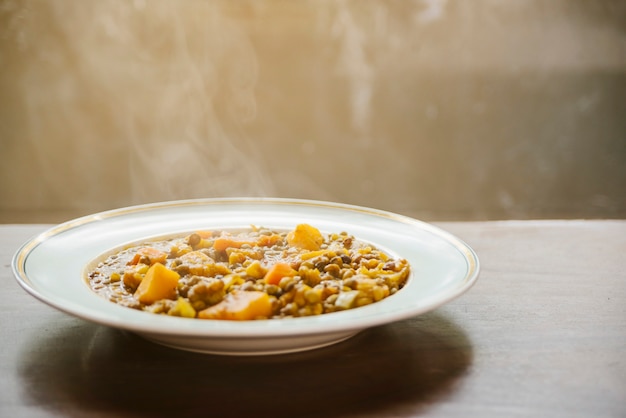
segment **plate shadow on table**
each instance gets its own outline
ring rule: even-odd
[[[177,416],[206,415],[224,417],[248,416],[295,417],[334,417],[352,413],[365,416],[369,413],[413,414],[427,409],[430,404],[451,395],[471,364],[473,355],[471,342],[462,330],[449,318],[435,312],[411,319],[367,330],[344,342],[325,348],[287,355],[242,357],[205,355],[172,349],[149,342],[133,334],[77,320],[77,325],[31,341],[20,360],[19,373],[29,403],[60,412],[75,410],[85,414],[120,416]]]

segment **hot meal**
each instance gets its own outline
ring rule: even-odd
[[[310,316],[346,310],[378,302],[395,293],[403,287],[408,279],[410,267],[406,260],[393,257],[370,244],[356,239],[347,232],[324,234],[309,224],[300,224],[290,231],[275,231],[258,227],[237,231],[199,231],[183,236],[155,240],[126,248],[109,256],[88,273],[89,286],[97,293],[115,303],[128,307],[159,314],[206,319],[247,320]]]

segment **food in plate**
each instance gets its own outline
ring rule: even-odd
[[[246,230],[200,231],[178,236],[155,239],[114,251],[87,272],[87,282],[96,293],[120,305],[153,313],[200,319],[237,320],[272,319],[318,315],[351,309],[381,301],[400,290],[408,280],[410,268],[407,260],[392,256],[369,243],[359,240],[345,232],[324,234],[313,226],[303,223],[286,232],[253,226]]]

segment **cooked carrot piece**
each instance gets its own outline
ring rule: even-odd
[[[267,318],[272,315],[272,301],[267,293],[259,291],[233,291],[221,302],[208,308],[198,312],[198,318],[205,319],[240,320],[252,320],[260,317]]]
[[[159,262],[164,264],[167,258],[167,253],[163,251],[156,249],[152,247],[144,247],[140,248],[128,264],[129,265],[135,265],[141,262],[145,264],[151,265]]]
[[[257,241],[257,246],[269,247],[273,246],[281,240],[281,236],[276,234],[272,234],[274,235],[261,235]]]
[[[216,238],[213,244],[213,248],[218,251],[223,251],[229,248],[240,248],[244,245],[267,247],[271,246],[277,243],[281,239],[280,235],[275,234],[273,235],[265,235],[261,236],[255,241],[251,240],[239,239],[236,237],[224,236]]]
[[[229,237],[220,237],[214,240],[213,248],[218,251],[223,251],[229,248],[239,248],[247,242],[246,242]]]
[[[169,269],[160,263],[156,263],[149,268],[134,294],[136,299],[145,304],[151,304],[162,299],[176,299],[176,288],[180,277],[178,273]]]
[[[196,233],[202,238],[205,239],[211,238],[214,232],[205,230],[200,230],[195,232]]]
[[[270,267],[264,277],[264,281],[268,284],[278,285],[280,281],[283,277],[294,277],[297,273],[289,264],[285,263],[277,263]]]

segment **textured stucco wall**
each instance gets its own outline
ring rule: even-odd
[[[241,196],[274,196],[329,200],[369,206],[433,220],[522,218],[603,218],[626,217],[626,3],[619,1],[515,0],[345,1],[7,1],[0,1],[0,222],[22,220],[27,213],[45,210],[71,216],[145,202],[200,197]]]

